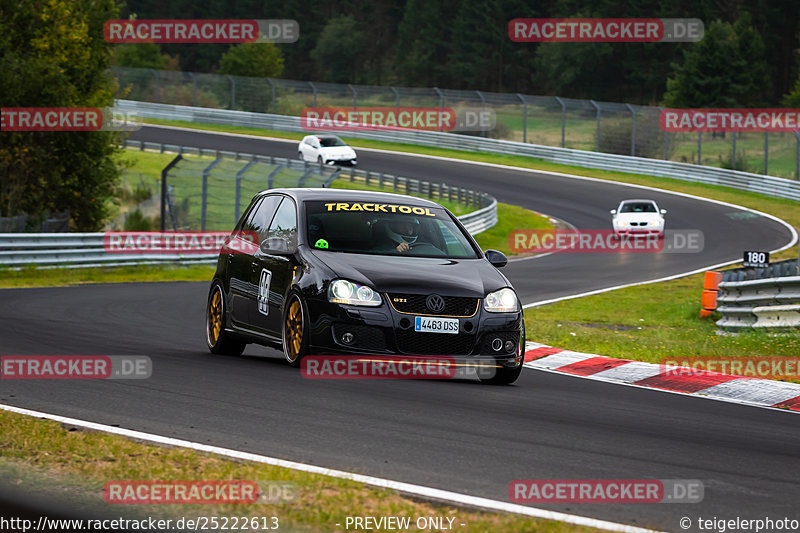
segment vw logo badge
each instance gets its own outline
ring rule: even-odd
[[[441,313],[445,308],[445,303],[444,299],[440,296],[436,294],[432,294],[427,297],[426,302],[426,308],[433,313]]]

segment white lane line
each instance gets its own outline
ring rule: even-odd
[[[645,185],[634,184],[545,170],[539,170],[527,168],[432,155],[372,148],[357,148],[367,151],[433,159],[458,163],[492,167],[509,170],[548,175],[572,179],[612,184],[674,195],[712,203],[756,214],[772,220],[782,225],[788,229],[792,237],[789,243],[779,248],[769,251],[774,254],[794,246],[798,241],[798,234],[794,227],[776,216],[735,204],[694,195]],[[522,309],[554,303],[559,301],[593,295],[629,287],[672,280],[738,263],[741,259],[737,259],[717,264],[710,265],[691,271],[651,280],[621,285],[545,300],[524,304]],[[189,128],[147,125],[153,127],[199,132],[210,135],[223,135],[297,143],[300,141],[250,135],[219,132]]]
[[[629,525],[531,507],[418,485],[321,467],[245,452],[116,427],[0,404],[0,409],[28,416],[48,419],[62,423],[164,445],[192,449],[198,451],[316,474],[349,480],[441,502],[478,508],[492,511],[505,512],[612,531],[628,533],[648,533],[655,531]]]

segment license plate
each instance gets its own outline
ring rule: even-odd
[[[443,333],[458,334],[459,330],[459,320],[450,318],[424,317],[417,316],[415,319],[415,332],[422,332]]]

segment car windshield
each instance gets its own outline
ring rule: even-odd
[[[342,140],[337,137],[320,137],[319,140],[321,147],[327,147],[348,146]]]
[[[305,201],[307,239],[311,247],[318,250],[377,255],[398,255],[422,257],[437,257],[458,259],[479,257],[468,238],[443,208],[428,207],[374,202],[332,201]]]
[[[620,210],[621,213],[656,213],[656,208],[654,204],[649,202],[634,202],[632,203],[627,203],[623,204]]]

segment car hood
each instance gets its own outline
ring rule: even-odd
[[[355,157],[355,153],[353,149],[349,147],[345,146],[339,147],[323,147],[319,149],[319,152],[328,156],[343,157]]]
[[[445,296],[458,296],[482,298],[488,293],[510,285],[504,276],[485,259],[455,259],[389,256],[314,251],[313,254],[333,271],[333,277],[346,279],[359,283],[368,285],[380,292],[435,293]]]
[[[616,219],[622,222],[628,222],[635,221],[633,222],[644,221],[657,221],[662,218],[660,214],[651,212],[647,213],[636,213],[632,212],[630,213],[621,213],[617,214]]]

